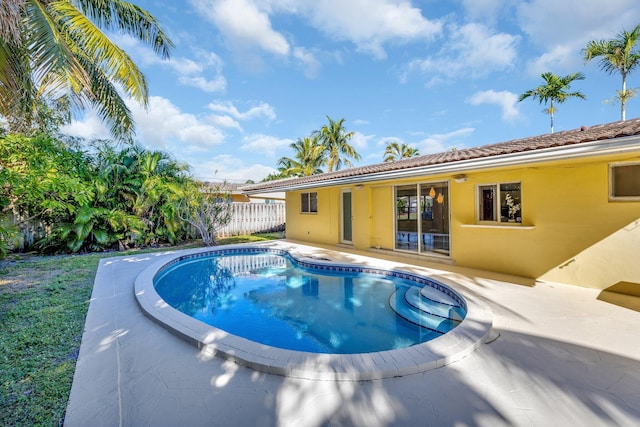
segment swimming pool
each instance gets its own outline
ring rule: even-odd
[[[371,379],[410,374],[438,367],[456,360],[477,348],[489,334],[491,327],[491,314],[487,306],[472,295],[462,295],[449,284],[399,269],[388,268],[379,260],[351,257],[347,265],[337,252],[335,257],[324,252],[321,260],[312,249],[278,242],[266,245],[249,245],[193,250],[171,255],[148,268],[136,279],[135,292],[136,300],[144,313],[175,334],[198,346],[203,356],[220,356],[255,369],[275,374],[316,379]],[[211,319],[228,309],[237,314],[238,305],[254,306],[253,311],[266,311],[266,325],[256,325],[256,321],[232,321],[217,325]],[[424,300],[435,296],[442,299],[448,309],[440,311],[439,323],[418,326],[424,319],[411,317],[422,311]],[[362,333],[362,316],[370,318],[386,317],[393,320],[386,326],[385,339],[377,339],[378,330]],[[195,286],[195,292],[171,285],[177,276],[188,281],[199,275],[208,286]],[[271,341],[273,334],[269,322],[294,332],[284,343]],[[258,272],[264,276],[260,285],[247,287],[243,279]],[[360,314],[354,317],[356,323],[336,330],[335,323],[345,323],[352,311]],[[318,327],[314,322],[303,324],[310,319],[334,319],[332,326]],[[350,343],[350,335],[364,335],[364,343],[372,341],[375,347],[364,347],[362,342]],[[234,330],[229,324],[254,325],[242,331]],[[246,336],[247,329],[270,338],[263,342],[259,336]],[[318,336],[307,336],[308,329],[325,331]],[[315,300],[324,300],[324,305],[313,306],[308,303]],[[290,347],[291,342],[297,345],[304,340],[307,347]],[[375,293],[381,293],[382,298],[371,298]],[[301,302],[304,308],[295,308],[295,303]],[[410,331],[410,339],[403,335],[406,330]],[[206,268],[196,266],[204,261]]]
[[[466,314],[464,299],[448,287],[431,280],[383,270],[353,266],[342,268],[324,264],[300,263],[285,252],[260,248],[218,250],[214,253],[184,260],[163,269],[154,279],[155,290],[169,305],[190,316],[235,335],[260,343],[289,350],[343,354],[363,353],[404,348],[439,337],[459,325]]]

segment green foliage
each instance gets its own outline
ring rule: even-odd
[[[278,170],[281,177],[307,176],[324,172],[321,168],[326,161],[326,148],[320,142],[318,135],[298,139],[295,143],[289,144],[295,153],[294,158],[282,157],[278,162]]]
[[[586,77],[581,73],[577,72],[566,76],[558,76],[549,72],[540,75],[546,83],[519,95],[519,102],[530,97],[533,99],[538,99],[540,103],[550,104],[548,108],[543,111],[550,115],[550,132],[554,132],[554,114],[557,110],[555,103],[563,103],[568,99],[573,97],[585,99],[585,95],[580,92],[567,92],[572,82],[576,80],[582,80]]]
[[[36,248],[44,252],[82,252],[179,242],[189,237],[190,228],[179,216],[179,206],[187,193],[194,191],[196,184],[189,176],[187,165],[177,162],[164,152],[147,150],[137,145],[126,145],[119,149],[110,141],[95,142],[90,152],[82,151],[73,144],[42,135],[31,137],[20,135],[8,135],[0,139],[0,182],[4,183],[0,188],[0,214],[8,215],[17,214],[22,221],[41,221],[52,230],[47,236],[36,244]],[[4,237],[3,230],[9,232],[5,226],[0,225],[0,253],[8,247],[8,234]]]
[[[120,92],[146,106],[149,92],[145,77],[127,54],[109,39],[102,29],[124,33],[153,48],[156,54],[166,59],[173,45],[153,16],[141,8],[123,0],[87,1],[11,0],[8,5],[1,3],[2,23],[0,31],[0,115],[5,116],[11,133],[31,133],[34,129],[42,131],[42,123],[55,126],[59,118],[50,107],[59,102],[78,107],[92,105],[101,118],[110,125],[112,136],[129,140],[134,129],[131,114]],[[70,108],[65,108],[61,118],[69,113]]]
[[[353,132],[347,132],[344,126],[345,119],[334,120],[327,116],[328,124],[322,127],[317,133],[320,139],[321,145],[325,147],[327,162],[328,172],[341,169],[343,163],[350,168],[352,164],[349,158],[359,161],[361,157],[353,146],[349,144],[349,140],[353,137]]]
[[[392,162],[398,160],[419,156],[419,150],[404,143],[400,143],[396,141],[392,141],[387,143],[384,154],[385,156],[383,162]]]
[[[616,36],[616,38],[607,40],[593,40],[588,42],[586,47],[582,51],[586,63],[596,58],[599,58],[600,68],[607,73],[612,74],[616,72],[620,73],[622,80],[622,85],[621,90],[616,91],[616,97],[621,103],[621,120],[626,120],[626,102],[637,95],[637,90],[633,89],[627,89],[626,84],[628,75],[636,68],[640,65],[640,46],[638,43],[640,39],[640,23],[631,31],[623,31]]]
[[[353,146],[348,143],[353,136],[353,132],[346,132],[344,125],[345,118],[335,121],[327,116],[329,123],[318,130],[313,132],[310,137],[301,138],[289,145],[295,151],[294,158],[286,157],[280,158],[278,162],[278,171],[267,176],[262,182],[291,177],[307,176],[325,172],[321,168],[326,165],[329,172],[340,169],[343,164],[349,167],[353,165],[350,159],[359,161],[361,157]]]
[[[7,215],[0,215],[0,260],[6,257],[9,251],[15,247],[19,243],[20,239],[20,234],[18,229],[11,222]]]
[[[4,184],[0,189],[0,205],[5,211],[19,213],[25,217],[35,217],[50,222],[74,212],[77,206],[85,204],[93,197],[92,189],[86,182],[91,173],[85,153],[67,146],[63,143],[48,136],[40,135],[31,138],[21,135],[8,135],[0,139],[0,179]]]

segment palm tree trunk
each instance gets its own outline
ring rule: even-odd
[[[621,120],[624,121],[626,120],[626,76],[624,73],[622,76],[622,90],[620,99],[621,103]]]
[[[550,110],[549,108],[550,114],[550,133],[554,133],[554,105],[553,100],[552,98],[550,105]]]

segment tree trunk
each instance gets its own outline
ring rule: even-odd
[[[623,74],[622,84],[621,101],[621,120],[624,121],[626,120],[626,75]]]

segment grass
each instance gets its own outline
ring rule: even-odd
[[[72,382],[94,279],[100,258],[121,255],[125,253],[96,254],[47,257],[39,256],[11,256],[0,264],[0,426],[62,426]],[[281,237],[281,232],[219,239],[219,244],[254,242]]]

